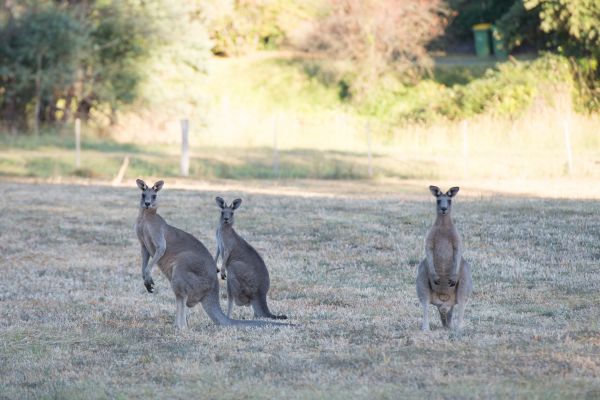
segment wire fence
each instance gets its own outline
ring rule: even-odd
[[[368,178],[387,175],[394,170],[394,164],[406,164],[404,169],[419,168],[428,163],[436,166],[427,173],[431,176],[451,175],[466,178],[480,176],[509,175],[526,175],[527,170],[548,171],[565,175],[591,171],[598,161],[590,160],[587,153],[600,150],[597,128],[599,119],[577,115],[568,110],[535,110],[519,120],[488,116],[453,122],[448,121],[431,125],[419,124],[396,124],[372,118],[361,117],[342,112],[327,112],[316,115],[307,115],[279,111],[268,114],[264,113],[230,114],[231,118],[222,118],[228,110],[218,110],[202,120],[187,118],[173,119],[148,136],[149,129],[137,129],[145,135],[148,143],[169,143],[180,147],[179,176],[190,177],[190,162],[202,148],[271,148],[271,177],[289,177],[289,158],[304,157],[295,149],[311,149],[339,158],[346,154],[351,155],[353,175]],[[73,125],[75,168],[80,169],[88,164],[80,152],[88,136],[81,133],[92,128],[77,119]],[[126,154],[112,182],[120,183],[125,175],[132,159],[143,157],[144,153]]]

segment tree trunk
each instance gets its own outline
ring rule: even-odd
[[[38,52],[37,59],[37,67],[35,83],[36,88],[35,91],[36,92],[35,97],[34,122],[34,132],[35,136],[39,136],[39,123],[41,107],[41,62],[42,54]]]
[[[65,104],[62,117],[60,122],[66,123],[69,121],[71,113],[72,100],[73,100],[72,90],[71,88],[67,94],[65,101]]]
[[[47,108],[46,121],[47,121],[53,124],[57,121],[57,113],[58,109],[57,104],[57,100],[55,96],[53,95],[47,106]]]
[[[77,117],[83,119],[81,120],[87,121],[92,108],[92,104],[91,100],[86,97],[79,102],[77,109]]]
[[[110,108],[110,126],[113,126],[117,124],[118,122],[118,116],[116,107],[113,105],[111,105]]]

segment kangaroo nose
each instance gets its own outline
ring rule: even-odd
[[[447,209],[447,207],[441,207],[442,212],[443,211],[446,211]]]
[[[143,203],[147,206],[148,206],[152,203],[148,202]]]

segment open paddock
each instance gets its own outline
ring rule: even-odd
[[[194,234],[215,254],[215,232],[219,213],[213,198],[221,194],[228,202],[239,195],[244,202],[236,214],[236,229],[263,254],[271,276],[269,304],[273,312],[288,314],[296,328],[241,329],[214,327],[200,306],[192,308],[189,331],[177,332],[174,326],[175,301],[166,279],[155,269],[156,294],[147,293],[141,278],[139,247],[134,231],[139,192],[133,183],[119,187],[91,184],[53,184],[0,180],[0,270],[3,274],[0,292],[0,398],[328,398],[591,398],[600,398],[600,203],[593,199],[573,199],[486,192],[462,184],[452,212],[463,239],[466,257],[472,265],[474,293],[465,313],[465,326],[460,334],[442,330],[437,311],[431,306],[431,333],[419,332],[421,314],[414,287],[416,267],[424,255],[423,239],[434,218],[434,201],[427,189],[428,182],[397,183],[397,188],[362,182],[298,182],[285,185],[225,182],[217,184],[190,183],[176,190],[167,179],[158,210],[169,223]],[[234,318],[251,318],[251,309],[234,307]],[[221,282],[222,308],[226,304],[224,286]]]

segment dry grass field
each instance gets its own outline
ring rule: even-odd
[[[132,184],[125,187],[73,184],[20,183],[0,180],[0,363],[0,398],[93,398],[184,398],[188,399],[315,398],[600,398],[600,202],[592,199],[577,200],[483,192],[462,185],[453,210],[473,270],[474,292],[461,334],[444,331],[432,306],[432,332],[420,333],[420,311],[414,288],[416,266],[423,256],[423,238],[434,217],[434,201],[423,182],[389,191],[365,182],[292,183],[280,190],[273,184],[265,191],[256,182],[175,188],[167,181],[159,210],[169,223],[195,234],[214,253],[214,232],[219,214],[213,196],[242,197],[244,201],[236,216],[237,230],[263,254],[271,274],[270,304],[272,311],[289,315],[296,328],[238,329],[214,327],[200,306],[192,309],[189,332],[177,332],[174,327],[175,301],[166,279],[155,269],[156,294],[147,294],[141,278],[139,248],[133,227],[137,213],[138,189]],[[234,317],[250,318],[251,310],[235,307]]]

